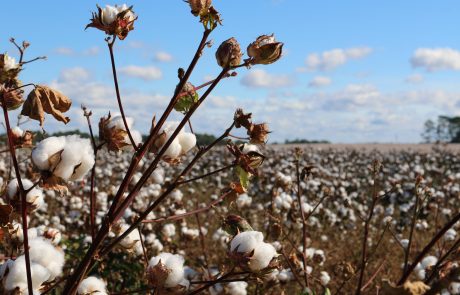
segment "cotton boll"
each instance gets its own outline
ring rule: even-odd
[[[243,144],[242,152],[245,154],[248,154],[250,152],[255,152],[260,153],[260,151],[257,145],[252,144],[248,144],[247,143]]]
[[[94,164],[94,156],[92,147],[89,139],[83,139],[77,136],[66,136],[66,143],[63,151],[61,154],[61,160],[53,172],[53,174],[60,177],[65,180],[79,180],[91,169]]]
[[[432,266],[433,266],[437,263],[438,259],[434,256],[428,256],[422,259],[421,263],[424,269],[426,269]]]
[[[175,235],[175,231],[176,229],[174,224],[165,224],[162,229],[162,232],[165,237],[169,238]]]
[[[180,284],[185,280],[184,273],[184,258],[180,255],[163,252],[156,256],[151,258],[149,262],[149,269],[153,270],[161,260],[161,264],[168,270],[167,278],[164,282],[164,287],[171,288],[175,287]]]
[[[258,271],[267,267],[272,259],[276,256],[276,251],[274,247],[270,244],[266,243],[259,243],[255,249],[254,254],[250,259],[249,264],[248,264],[250,269],[254,271]]]
[[[186,153],[193,148],[196,144],[196,137],[193,133],[189,133],[185,132],[179,135],[178,136],[179,144],[181,145],[182,151],[181,153],[184,154]]]
[[[28,192],[26,196],[26,200],[28,204],[31,208],[29,209],[35,210],[39,208],[40,206],[44,204],[44,198],[42,190],[37,188],[33,188]],[[15,201],[20,203],[21,199],[18,192],[19,188],[18,180],[15,178],[10,181],[7,188],[7,196],[10,201]],[[21,179],[24,189],[27,190],[31,188],[34,184],[29,179]]]
[[[247,291],[248,283],[243,281],[239,282],[231,282],[227,285],[229,294],[232,295],[247,295]]]
[[[182,148],[177,138],[175,138],[165,152],[164,155],[165,156],[172,158],[176,158],[180,156],[182,151]]]
[[[449,288],[448,289],[451,294],[460,294],[460,283],[458,282],[452,282],[449,286]]]
[[[326,271],[321,271],[320,280],[322,285],[325,286],[329,283],[330,279],[331,279],[329,275]]]
[[[27,289],[27,282],[26,265],[25,256],[22,255],[17,258],[9,269],[9,272],[4,282],[4,287],[6,291],[11,291],[17,288],[23,292]],[[32,284],[33,289],[39,289],[42,284],[50,278],[50,274],[48,270],[40,264],[31,262],[31,266]]]
[[[79,285],[77,291],[78,294],[83,295],[89,295],[93,294],[102,295],[107,295],[108,293],[106,288],[106,284],[103,280],[93,276],[90,276],[83,280]]]
[[[46,268],[49,272],[49,280],[52,280],[62,274],[63,267],[65,262],[64,256],[64,252],[62,250],[58,250],[50,241],[42,238],[36,238],[29,241],[29,250],[30,260],[41,265]]]
[[[246,194],[240,194],[237,199],[236,202],[238,208],[248,207],[250,206],[252,202],[252,198],[250,197]]]
[[[264,238],[262,233],[257,231],[244,231],[246,232],[242,232],[235,236],[231,242],[230,247],[231,245],[230,250],[232,251],[236,251],[240,253],[248,253],[255,249],[262,241],[263,243],[263,238]]]
[[[12,132],[14,136],[18,137],[22,137],[24,135],[24,131],[18,126],[14,126],[16,127],[11,128],[11,132]]]
[[[49,158],[53,155],[62,150],[63,150],[66,143],[65,137],[49,137],[39,142],[32,152],[32,160],[34,164],[38,169],[43,170],[48,170],[50,167]]]
[[[457,234],[455,230],[451,228],[452,229],[450,229],[444,234],[443,239],[446,241],[454,241],[456,238]]]
[[[112,24],[116,19],[119,12],[117,8],[117,7],[106,5],[106,7],[102,9],[101,13],[102,17],[102,23],[107,26]]]

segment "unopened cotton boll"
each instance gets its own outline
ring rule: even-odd
[[[157,265],[161,262],[162,267],[166,268],[167,276],[162,285],[167,288],[171,288],[175,287],[179,285],[183,285],[185,280],[184,273],[184,258],[180,255],[163,252],[156,256],[151,258],[148,267],[150,272],[162,271],[160,266]]]
[[[94,294],[101,295],[107,295],[108,293],[106,288],[106,284],[103,280],[93,276],[91,276],[81,281],[78,287],[77,292],[79,295],[90,295]]]

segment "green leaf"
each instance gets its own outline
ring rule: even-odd
[[[323,295],[331,295],[331,293],[329,289],[327,288],[325,288],[324,293]]]
[[[235,170],[240,182],[241,186],[246,190],[248,189],[250,183],[250,179],[252,176],[252,174],[246,171],[239,166],[236,166]]]

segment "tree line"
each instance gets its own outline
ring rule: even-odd
[[[442,143],[440,142],[449,143],[460,143],[460,116],[455,116],[451,117],[447,116],[439,116],[436,121],[429,119],[424,124],[424,129],[421,135],[425,143]]]

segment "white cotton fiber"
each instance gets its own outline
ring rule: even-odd
[[[170,271],[164,283],[164,287],[170,288],[175,287],[180,284],[185,280],[184,273],[184,258],[180,255],[163,252],[156,256],[151,258],[149,262],[149,268],[153,268],[160,262]]]
[[[78,285],[77,293],[81,295],[92,294],[103,295],[107,295],[106,284],[104,281],[96,277],[92,276],[90,276],[80,282],[79,287]]]

